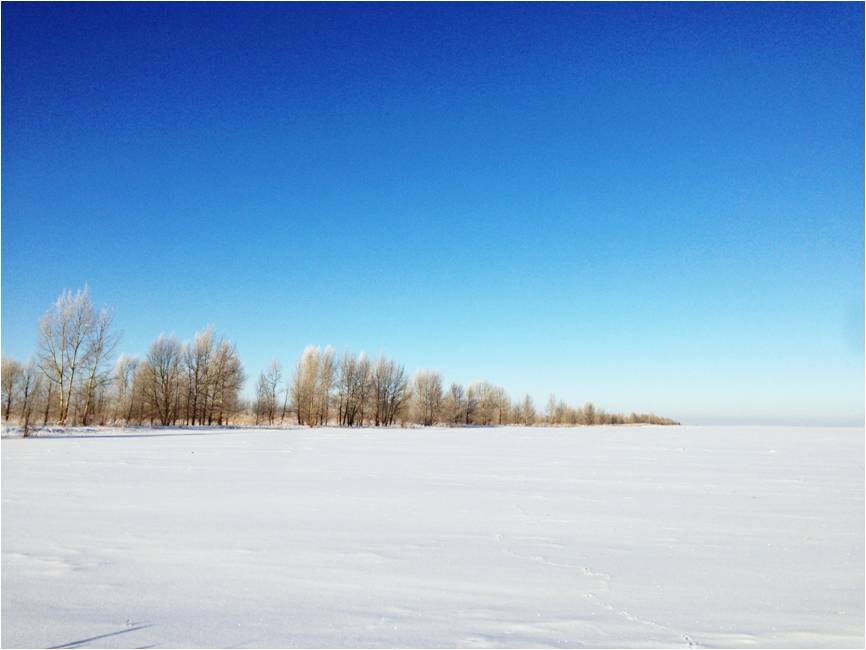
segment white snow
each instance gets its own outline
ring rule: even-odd
[[[864,643],[864,429],[705,427],[640,427],[345,430],[107,430],[61,434],[54,438],[2,440],[2,646],[7,647],[454,647],[632,647],[752,647],[805,646],[862,647]]]

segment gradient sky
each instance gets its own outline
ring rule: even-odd
[[[591,400],[608,410],[651,410],[689,422],[862,423],[864,414],[864,8],[862,4],[382,4],[22,4],[2,3],[2,352],[23,359],[35,350],[37,320],[63,289],[90,285],[96,303],[111,305],[123,335],[120,351],[141,354],[161,331],[187,338],[208,323],[236,342],[251,380],[274,356],[289,366],[309,343],[396,357],[408,368],[438,368],[449,382],[488,379],[544,404],[550,391],[572,402]]]

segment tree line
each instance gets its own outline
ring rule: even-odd
[[[677,424],[672,420],[651,414],[611,414],[589,403],[577,408],[551,397],[544,413],[538,413],[529,394],[513,401],[503,387],[485,381],[445,386],[440,373],[421,369],[410,378],[404,366],[382,355],[375,359],[346,352],[339,356],[332,347],[307,346],[287,376],[277,359],[258,375],[252,401],[241,397],[246,376],[235,345],[207,326],[186,342],[160,334],[143,358],[121,355],[112,361],[120,338],[109,309],[94,307],[89,290],[64,291],[39,322],[37,355],[25,364],[4,356],[0,376],[3,420],[20,422],[26,436],[33,426],[122,425],[223,425],[232,424],[328,426],[491,425]]]

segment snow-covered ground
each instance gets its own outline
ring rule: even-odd
[[[2,645],[35,647],[542,646],[596,647],[809,646],[863,647],[864,638],[864,429],[685,427],[522,428],[397,430],[114,430],[2,441]]]

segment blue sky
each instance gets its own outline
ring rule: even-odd
[[[864,53],[862,4],[329,4],[2,4],[2,351],[22,359],[35,349],[37,320],[62,289],[90,285],[95,300],[113,307],[125,352],[142,354],[161,331],[186,338],[208,323],[237,343],[251,380],[274,356],[290,366],[307,343],[394,356],[411,370],[426,366],[462,383],[485,378],[544,403],[549,392],[573,402],[591,400],[610,410],[651,410],[689,422],[862,422],[864,411]]]

